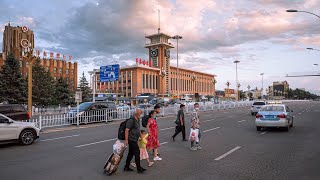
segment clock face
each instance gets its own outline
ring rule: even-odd
[[[157,57],[158,55],[158,49],[151,49],[150,52],[151,57]]]
[[[29,45],[29,41],[26,39],[22,39],[21,41],[21,45],[23,48],[27,48]]]
[[[165,51],[165,55],[168,59],[170,56],[170,51],[171,50],[167,49]]]

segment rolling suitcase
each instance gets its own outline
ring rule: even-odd
[[[104,166],[104,173],[110,176],[111,175],[116,172],[118,168],[122,158],[123,158],[124,152],[126,148],[123,142],[122,144],[118,139],[115,144],[113,146],[113,152],[109,157],[106,162]]]

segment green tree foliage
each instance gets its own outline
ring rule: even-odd
[[[41,64],[40,59],[36,59],[33,66],[33,75],[32,73],[33,80],[32,85],[33,83],[33,94],[32,92],[33,100],[33,104],[47,106],[51,104],[54,98],[54,82],[50,72],[46,72],[44,68]]]
[[[26,80],[22,77],[20,69],[19,61],[15,59],[14,58],[13,54],[10,54],[5,61],[5,62],[0,72],[0,102],[7,101],[10,103],[17,104],[23,104],[27,102],[27,85]]]
[[[53,104],[58,105],[58,104],[63,105],[67,105],[72,104],[72,97],[73,97],[71,93],[73,93],[69,90],[69,86],[65,79],[64,79],[61,77],[56,81],[55,86],[55,98],[53,102]]]
[[[307,91],[300,89],[296,88],[298,89],[293,90],[290,88],[288,92],[289,99],[316,99],[320,97],[316,95],[311,93],[308,91]]]
[[[82,100],[83,102],[87,102],[91,101],[91,90],[89,86],[89,84],[85,76],[84,75],[84,71],[81,78],[80,77],[79,88],[82,92]]]

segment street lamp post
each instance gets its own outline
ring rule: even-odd
[[[93,97],[92,101],[95,102],[96,87],[96,79],[95,81],[96,78],[94,69],[93,71],[89,71],[89,73],[92,79],[91,80],[92,93]]]
[[[263,87],[264,89],[263,83],[263,79],[264,73],[260,73],[260,74],[262,77],[262,87],[261,96],[263,99]]]
[[[162,78],[163,81],[164,76],[165,78],[166,72],[162,66],[160,73],[159,71],[159,76],[163,77]],[[162,98],[164,99],[164,91],[162,94]],[[163,84],[162,82],[161,84]],[[163,89],[163,88],[162,87],[162,89]]]
[[[191,79],[193,81],[193,85],[195,81],[196,81],[197,77],[194,72],[193,74],[192,72]],[[195,92],[193,92],[194,96],[195,96]],[[194,98],[195,101],[195,97]]]
[[[251,86],[249,84],[247,87],[248,91],[247,95],[248,95],[249,98],[248,98],[250,102],[250,96],[249,95]]]
[[[240,84],[239,82],[237,85],[237,90],[238,88],[237,92],[238,90],[237,94],[238,102],[240,99],[240,93],[239,89],[241,85]]]
[[[311,12],[305,11],[296,10],[292,9],[288,9],[290,10],[286,10],[286,12],[301,12],[310,14],[315,16],[319,18],[320,18],[320,16]]]
[[[171,38],[174,39],[175,39],[177,44],[177,95],[179,99],[179,94],[180,82],[179,67],[179,62],[178,58],[179,48],[178,43],[181,38],[182,40],[182,37],[178,35],[176,35]]]
[[[30,47],[32,47],[30,42],[30,44],[24,48],[23,57],[24,58],[26,59],[29,65],[28,70],[28,112],[31,116],[32,114],[32,71],[33,63],[36,58],[33,53],[33,49]]]
[[[217,82],[215,78],[213,78],[212,81],[214,89],[215,89],[215,86],[215,85]],[[215,99],[217,99],[216,96],[215,90],[214,91],[213,95],[214,99],[214,104],[216,101]]]
[[[238,77],[237,64],[241,61],[236,60],[236,61],[233,62],[236,64],[236,83],[238,86]],[[237,101],[239,101],[239,98],[238,100],[239,94],[238,96],[239,92],[239,86],[237,89]]]

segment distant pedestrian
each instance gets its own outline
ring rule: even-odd
[[[143,113],[141,109],[137,109],[133,117],[129,119],[126,123],[125,140],[126,145],[129,146],[128,156],[127,157],[125,166],[124,171],[133,171],[129,166],[134,155],[135,157],[135,163],[137,168],[137,172],[139,173],[143,173],[146,169],[142,168],[140,164],[140,150],[138,144],[138,140],[140,136],[140,117],[142,113]]]
[[[138,141],[138,143],[140,151],[140,160],[144,160],[145,159],[148,163],[148,165],[149,167],[153,165],[154,163],[149,160],[149,157],[146,146],[147,142],[148,133],[147,135],[146,131],[142,130],[141,129],[140,137]],[[136,167],[136,164],[135,163],[131,163],[132,166],[135,167]]]
[[[194,129],[198,129],[197,133],[198,137],[197,136],[197,141],[191,141],[191,149],[193,150],[202,149],[202,147],[200,145],[200,141],[202,134],[200,128],[200,121],[199,119],[200,115],[199,108],[199,104],[197,103],[194,104],[194,109],[191,115],[191,127]]]
[[[154,107],[154,111],[156,112],[156,115],[154,119],[156,122],[157,124],[157,118],[158,114],[162,113],[161,112],[161,108],[157,103]],[[158,156],[160,156],[159,152],[159,148],[156,156],[160,157]],[[154,154],[154,149],[153,152]]]
[[[149,134],[148,138],[147,136],[147,141],[148,141],[146,146],[150,151],[152,148],[154,155],[154,161],[162,160],[163,159],[158,156],[158,149],[160,146],[159,140],[158,137],[158,126],[156,120],[156,110],[155,112],[154,110],[149,113],[149,117],[147,127]]]
[[[175,141],[175,137],[181,132],[182,132],[182,139],[183,141],[187,141],[186,139],[185,130],[185,126],[184,109],[185,105],[183,104],[180,105],[180,110],[178,111],[177,118],[175,122],[176,124],[175,133],[172,137],[173,141]]]

